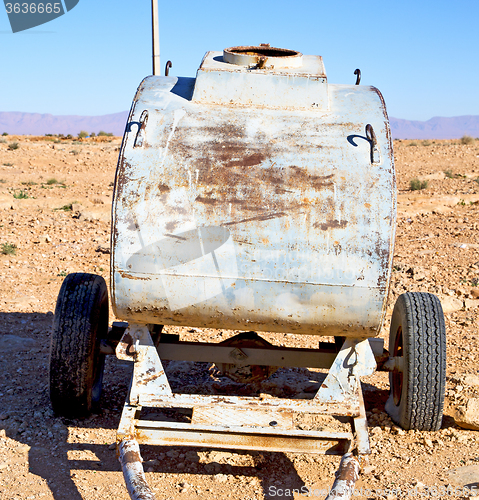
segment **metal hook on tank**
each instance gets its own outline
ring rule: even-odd
[[[169,76],[169,70],[172,66],[172,62],[169,60],[168,60],[165,66],[165,76]]]
[[[356,80],[355,85],[359,85],[360,84],[361,76],[361,72],[359,68],[355,70],[354,73],[356,76]]]
[[[133,147],[135,148],[144,146],[143,145],[143,144],[145,137],[145,131],[148,120],[148,110],[144,110],[141,114],[139,121],[139,126],[135,139]]]
[[[381,161],[380,153],[379,150],[376,135],[373,128],[371,124],[367,124],[365,129],[367,138],[371,145],[371,164],[379,164]]]
[[[375,133],[373,128],[371,124],[367,124],[366,127],[366,135],[367,139],[371,142],[373,146],[376,146],[377,145],[377,141]]]

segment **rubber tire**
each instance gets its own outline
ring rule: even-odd
[[[50,356],[50,397],[54,412],[62,416],[80,418],[89,415],[93,409],[97,407],[100,399],[105,360],[105,355],[100,353],[100,341],[108,336],[109,309],[107,285],[102,276],[84,273],[74,273],[68,275],[63,282],[57,300],[52,332]]]
[[[400,372],[390,372],[390,395],[386,405],[386,410],[394,422],[407,430],[435,431],[440,429],[442,423],[446,377],[446,339],[444,315],[439,299],[433,294],[418,292],[408,292],[399,296],[395,305],[391,321],[389,344],[390,356],[403,355],[404,370]]]

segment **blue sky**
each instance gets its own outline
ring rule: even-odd
[[[354,69],[358,67],[362,72],[362,84],[377,86],[384,95],[390,117],[425,120],[435,116],[479,115],[479,0],[373,0],[257,1],[230,2],[213,0],[208,2],[193,1],[167,2],[159,0],[162,68],[169,58],[174,63],[170,75],[194,76],[205,52],[235,45],[254,45],[264,42],[275,46],[323,56],[329,83],[355,83]],[[12,34],[4,6],[0,4],[0,111],[15,111],[59,114],[100,115],[128,110],[141,79],[151,73],[151,0],[102,0],[80,0],[76,7],[64,15],[40,27]]]

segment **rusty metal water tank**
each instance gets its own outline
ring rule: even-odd
[[[358,337],[377,335],[384,316],[392,263],[396,210],[396,187],[389,125],[383,98],[376,88],[367,86],[328,84],[322,57],[263,45],[258,47],[234,47],[206,54],[194,78],[150,76],[142,82],[135,95],[121,149],[117,171],[113,207],[112,252],[112,300],[115,313],[121,319],[142,323]]]

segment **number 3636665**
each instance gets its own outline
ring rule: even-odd
[[[36,13],[41,14],[45,13],[50,14],[52,13],[57,14],[61,13],[61,3],[13,3],[6,3],[7,14],[15,13],[16,14],[28,14],[26,13],[34,14]]]

